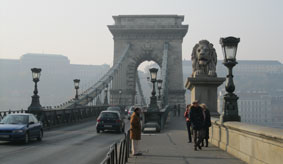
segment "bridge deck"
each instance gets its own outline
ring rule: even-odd
[[[142,139],[140,143],[140,149],[143,154],[142,156],[132,156],[131,154],[129,159],[128,164],[181,164],[189,164],[193,163],[204,164],[208,163],[213,164],[240,164],[245,163],[214,146],[209,143],[209,147],[203,147],[202,150],[194,151],[193,148],[193,143],[187,143],[188,139],[185,124],[185,120],[181,117],[173,117],[167,125],[164,131],[160,133],[143,134]]]
[[[82,123],[64,127],[57,128],[49,131],[44,132],[43,142],[32,141],[28,144],[17,143],[0,141],[0,164],[98,164],[104,159],[106,155],[109,150],[109,146],[115,142],[119,141],[124,135],[111,132],[106,132],[98,134],[96,133],[95,120],[91,121],[85,122]]]

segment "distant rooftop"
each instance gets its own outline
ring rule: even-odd
[[[62,59],[69,60],[68,57],[58,54],[50,54],[34,53],[29,53],[22,55],[20,58],[20,60],[23,60],[33,58],[41,58],[56,59]]]
[[[18,64],[19,62],[19,60],[15,59],[0,59],[0,64],[1,66],[5,65],[14,64]]]
[[[66,64],[70,64],[70,60],[65,56],[57,54],[50,54],[34,53],[29,53],[22,55],[20,58],[20,62],[25,63],[35,63],[33,62],[40,63],[53,63],[53,64],[57,63]]]
[[[18,59],[0,59],[0,62],[18,62]]]

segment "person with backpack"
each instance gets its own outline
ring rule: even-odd
[[[192,104],[189,115],[189,119],[190,119],[193,130],[194,142],[194,149],[196,152],[198,147],[201,151],[201,147],[200,144],[202,140],[202,130],[204,126],[204,117],[202,108],[199,105],[198,101],[196,99]]]

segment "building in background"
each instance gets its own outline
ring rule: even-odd
[[[240,92],[236,92],[236,93],[239,97],[238,104],[239,114],[241,118],[241,122],[242,122],[259,125],[283,129],[283,93],[282,91],[278,91],[278,95],[265,92],[261,91],[242,91]],[[218,112],[222,112],[223,97],[224,91],[221,91],[218,98],[218,106],[220,111]]]

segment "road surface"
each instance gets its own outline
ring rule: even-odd
[[[45,131],[43,141],[39,142],[35,140],[26,145],[21,143],[5,142],[0,141],[0,164],[99,164],[105,157],[109,149],[109,146],[115,142],[123,138],[124,134],[120,134],[115,132],[106,132],[97,134],[95,126],[96,121],[91,121],[67,127],[58,128],[50,131]],[[126,130],[129,129],[129,121],[125,119],[126,125]]]

